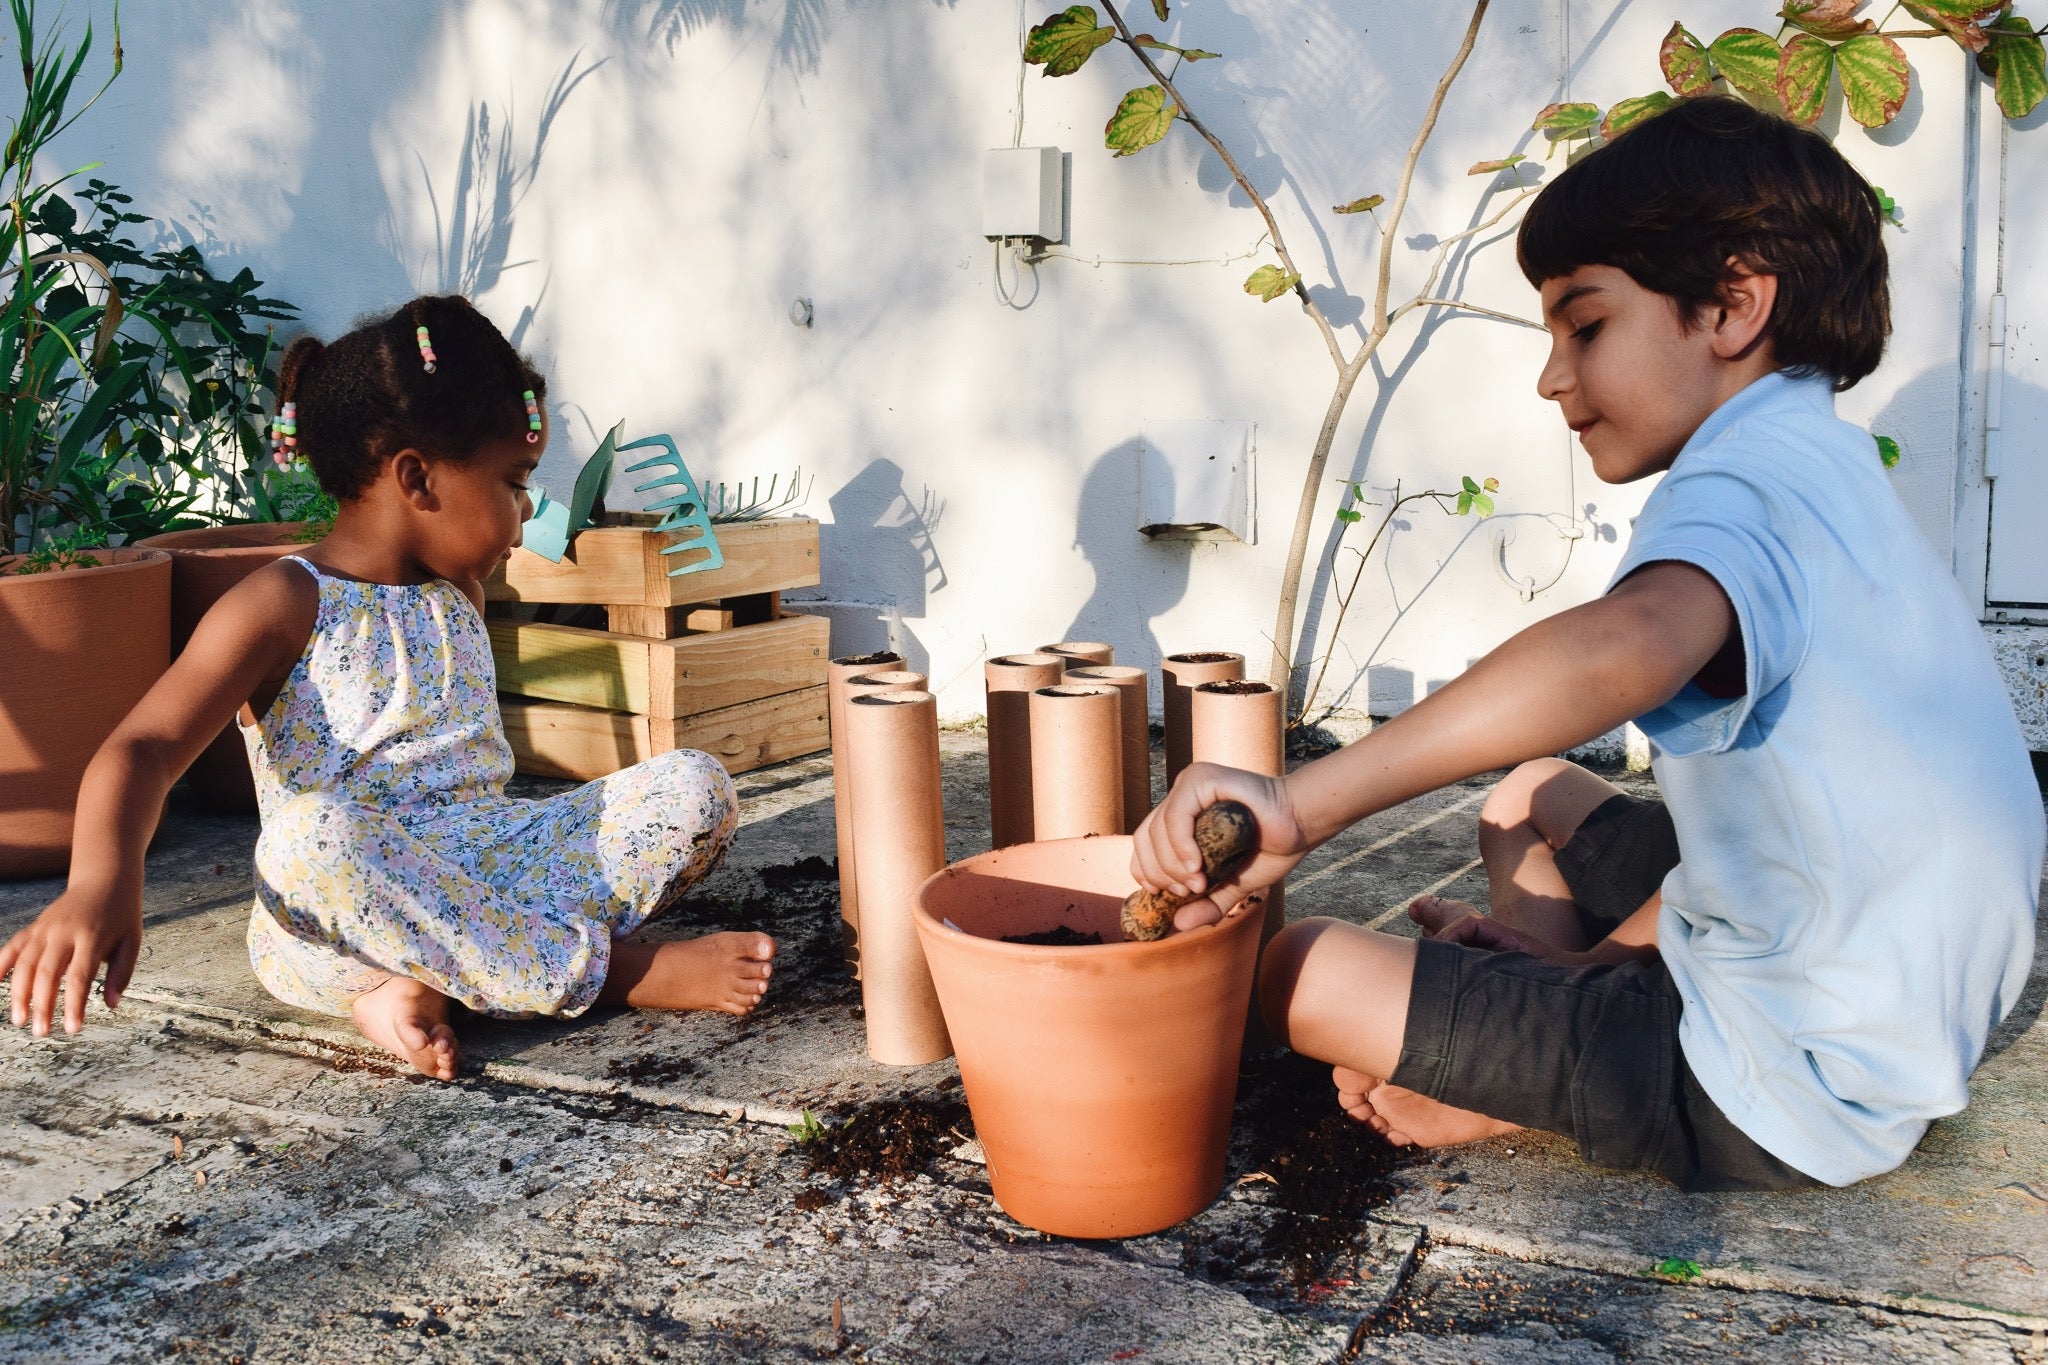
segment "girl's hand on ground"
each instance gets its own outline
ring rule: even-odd
[[[68,891],[0,949],[0,978],[10,977],[10,1017],[14,1027],[29,1026],[34,1037],[48,1036],[55,1015],[60,985],[64,996],[63,1025],[67,1034],[81,1031],[91,984],[103,963],[108,967],[102,994],[109,1009],[116,1006],[132,975],[142,940],[142,918],[139,897],[130,905]]]
[[[1259,852],[1231,881],[1249,892],[1276,884],[1301,861],[1309,847],[1284,780],[1199,762],[1185,769],[1164,801],[1147,816],[1133,837],[1132,876],[1147,889],[1167,891],[1180,899],[1209,893],[1194,832],[1195,818],[1202,810],[1220,800],[1234,800],[1249,808],[1258,824]]]

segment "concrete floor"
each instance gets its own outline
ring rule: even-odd
[[[396,1074],[344,1026],[277,1006],[254,984],[241,949],[255,821],[210,815],[178,801],[149,862],[147,955],[118,1017],[96,1007],[79,1038],[0,1038],[0,1359],[431,1360],[1266,1360],[1563,1361],[1629,1359],[2032,1361],[2048,1359],[2048,1033],[2037,1023],[2048,981],[2042,968],[1975,1079],[1972,1108],[1938,1125],[1902,1170],[1847,1191],[1709,1197],[1583,1166],[1568,1141],[1531,1133],[1398,1165],[1364,1222],[1338,1230],[1349,1248],[1301,1293],[1263,1249],[1281,1217],[1244,1107],[1225,1195],[1195,1220],[1158,1236],[1095,1244],[1041,1237],[1003,1215],[968,1144],[914,1180],[885,1187],[817,1178],[785,1124],[899,1093],[950,1095],[954,1068],[883,1069],[865,1059],[856,991],[840,978],[830,884],[777,871],[832,849],[829,760],[818,757],[742,777],[747,827],[729,863],[692,899],[672,933],[759,922],[786,944],[775,992],[752,1020],[614,1012],[566,1024],[463,1022],[469,1070],[452,1086]],[[1289,910],[1404,928],[1399,906],[1424,889],[1485,901],[1473,854],[1481,779],[1383,813],[1318,851],[1290,883]],[[949,840],[956,857],[986,846],[980,738],[945,736]],[[22,925],[60,888],[47,882],[0,885],[0,936]],[[1653,1273],[1669,1257],[1697,1263],[1699,1278],[1676,1284]],[[1288,1064],[1267,1055],[1250,1061],[1253,1093]]]

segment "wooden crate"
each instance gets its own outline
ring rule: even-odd
[[[781,610],[780,591],[818,583],[818,523],[810,518],[779,518],[718,528],[727,562],[719,569],[669,578],[679,558],[659,553],[674,538],[653,532],[651,514],[622,514],[580,534],[560,565],[519,549],[485,588],[489,603],[602,604],[611,628],[602,630],[515,619],[494,606],[488,622],[506,728],[521,772],[587,780],[680,746],[712,752],[734,773],[829,747],[824,701],[829,643],[829,621]]]

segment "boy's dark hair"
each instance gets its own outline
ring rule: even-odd
[[[370,486],[386,460],[410,447],[432,457],[456,461],[467,459],[486,443],[519,436],[529,430],[522,392],[545,397],[545,379],[465,297],[455,295],[418,297],[389,315],[368,320],[328,345],[309,335],[295,340],[280,359],[277,401],[297,404],[298,444],[323,490],[344,503],[358,497]],[[427,327],[436,359],[434,373],[427,374],[415,333],[419,326]]]
[[[1777,293],[1768,333],[1778,365],[1796,375],[1827,374],[1838,391],[1850,387],[1877,367],[1890,329],[1888,273],[1877,194],[1823,136],[1724,95],[1684,99],[1575,161],[1537,196],[1519,228],[1518,263],[1533,286],[1591,264],[1618,267],[1644,288],[1676,299],[1687,327],[1719,299],[1732,257],[1752,271],[1777,275]]]

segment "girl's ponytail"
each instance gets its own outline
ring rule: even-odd
[[[302,335],[290,344],[280,359],[276,387],[276,396],[279,406],[296,400],[307,368],[321,357],[327,349],[325,343],[310,335]]]

